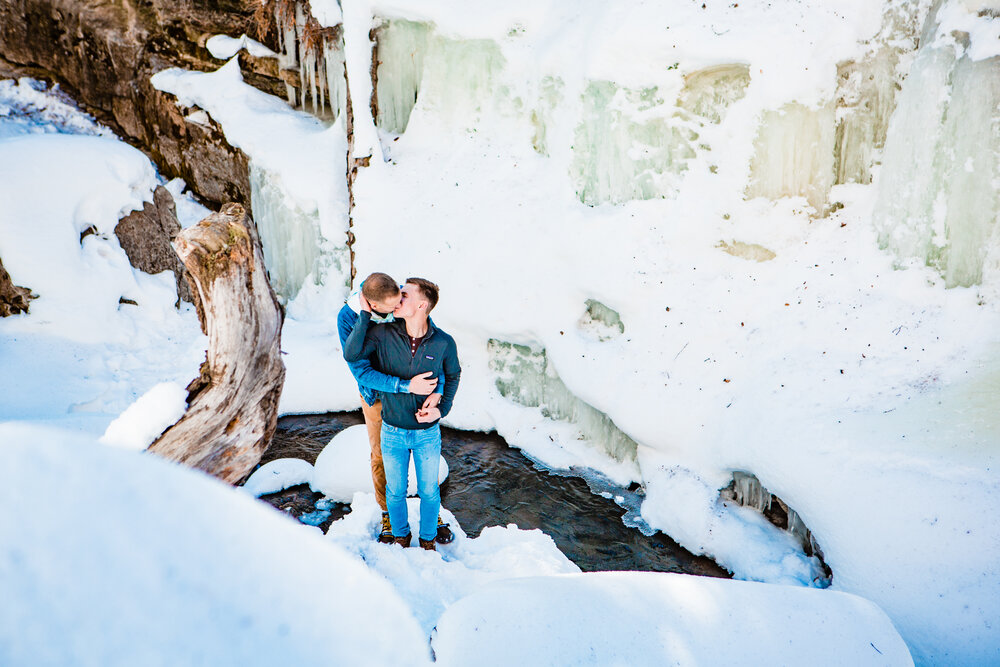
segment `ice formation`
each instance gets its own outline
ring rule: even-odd
[[[616,338],[625,332],[625,327],[618,312],[595,299],[586,299],[586,310],[578,322],[578,327],[583,331],[593,336],[599,341],[606,341]]]
[[[680,185],[680,177],[699,148],[707,151],[708,143],[698,143],[701,131],[707,123],[720,123],[727,108],[745,95],[750,76],[745,65],[719,65],[687,74],[678,98],[674,100],[654,86],[640,89],[622,87],[611,81],[591,81],[582,94],[583,118],[576,130],[571,169],[578,196],[582,202],[592,205],[607,202],[615,203],[676,195]]]
[[[436,33],[430,24],[398,19],[384,20],[377,30],[375,55],[378,65],[376,73],[376,125],[385,132],[399,134],[405,131],[414,107],[426,87],[425,102],[446,121],[456,121],[466,131],[473,131],[471,126],[478,113],[507,101],[504,91],[497,89],[496,76],[504,65],[504,59],[497,44],[490,40],[453,39]]]
[[[801,196],[820,214],[825,213],[834,174],[834,107],[828,103],[814,110],[798,103],[790,103],[779,109],[765,111],[755,141],[754,158],[750,166],[751,176],[747,191],[747,197],[765,196],[772,199]]]
[[[548,359],[544,350],[535,351],[526,346],[490,339],[487,345],[490,357],[490,367],[496,376],[496,387],[503,397],[524,406],[541,408],[543,414],[550,418],[569,422],[580,429],[583,438],[602,450],[617,462],[635,461],[637,443],[622,431],[605,415],[573,394],[560,379],[554,367]]]
[[[375,59],[378,64],[376,89],[378,114],[376,120],[378,127],[386,131],[398,134],[404,132],[419,93],[423,72],[423,65],[431,29],[427,24],[401,20],[387,20],[377,29]]]
[[[752,508],[766,515],[771,522],[785,530],[799,541],[807,556],[817,556],[822,566],[822,552],[814,536],[804,523],[801,517],[782,500],[776,497],[764,487],[755,475],[742,471],[733,471],[733,484],[722,491],[722,498],[730,498],[742,506]],[[830,574],[827,569],[826,576],[822,577],[820,583],[827,587],[830,582]],[[778,505],[780,509],[779,516],[774,518],[770,516],[773,505]],[[784,520],[779,523],[780,513],[784,513]]]
[[[294,298],[308,277],[312,278],[315,284],[320,284],[321,274],[319,267],[322,243],[317,210],[304,210],[299,204],[289,197],[282,187],[280,175],[271,173],[250,162],[251,201],[253,213],[259,233],[271,283],[277,294],[286,301]]]
[[[1000,52],[978,60],[972,53],[977,44],[968,33],[942,35],[938,16],[962,4],[938,2],[928,18],[913,65],[900,93],[898,107],[888,132],[874,220],[881,244],[892,250],[903,263],[914,258],[940,270],[948,286],[968,286],[982,283],[984,267],[994,268],[1000,255],[1000,191],[995,184],[1000,176]],[[996,23],[986,14],[979,21]]]

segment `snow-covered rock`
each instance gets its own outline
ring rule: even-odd
[[[289,458],[281,458],[269,462],[257,469],[247,480],[242,487],[247,492],[255,496],[259,496],[278,492],[296,485],[312,483],[314,475],[313,465],[303,459]]]
[[[347,552],[256,500],[199,473],[166,462],[151,455],[104,447],[65,432],[5,423],[0,426],[0,590],[0,663],[13,666],[41,665],[293,664],[297,665],[428,664],[426,637],[392,586]]]
[[[317,458],[313,477],[310,483],[312,489],[338,502],[350,502],[357,492],[373,493],[370,458],[371,450],[365,425],[361,424],[349,427],[335,435]],[[408,480],[408,495],[417,494],[415,467],[411,456]],[[439,483],[444,481],[448,474],[448,465],[442,456],[439,467]]]
[[[452,604],[439,619],[433,643],[437,663],[444,666],[533,664],[605,667],[611,665],[808,665],[837,667],[841,665],[905,666],[914,664],[906,646],[886,615],[871,602],[852,595],[803,588],[660,573],[613,572],[525,578],[496,582]]]

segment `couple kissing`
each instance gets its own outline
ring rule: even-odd
[[[438,303],[439,287],[424,278],[410,278],[401,286],[385,273],[373,273],[362,282],[361,289],[350,297],[338,316],[338,330],[345,359],[358,384],[371,448],[371,466],[376,499],[383,512],[380,542],[409,546],[411,539],[406,502],[409,461],[412,452],[420,500],[419,545],[425,549],[435,550],[435,542],[445,544],[455,539],[449,527],[439,519],[440,493],[438,479],[441,448],[440,419],[450,412],[458,388],[461,371],[454,339],[435,325],[429,314]]]

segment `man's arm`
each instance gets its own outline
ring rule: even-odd
[[[370,357],[375,352],[375,345],[374,341],[366,337],[371,316],[370,312],[362,311],[343,345],[343,351],[345,360],[349,362],[353,362]]]
[[[377,391],[391,393],[405,392],[408,385],[399,378],[379,372],[373,368],[367,357],[358,361],[348,362],[348,366],[358,383],[364,386]],[[338,332],[342,350],[346,345],[346,341],[352,330],[358,316],[346,305],[338,316]]]
[[[461,370],[457,353],[457,346],[452,338],[451,339],[445,353],[443,361],[443,368],[445,379],[441,402],[439,408],[442,417],[446,416],[450,411],[459,385]]]

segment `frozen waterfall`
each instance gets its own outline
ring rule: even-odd
[[[250,163],[251,201],[254,218],[260,235],[264,258],[271,284],[283,303],[295,298],[308,277],[318,285],[322,276],[319,270],[322,242],[317,211],[304,209],[289,197],[282,188],[279,176]]]
[[[948,286],[970,286],[984,281],[984,268],[995,273],[1000,266],[1000,239],[997,231],[1000,218],[1000,107],[1000,51],[988,57],[976,58],[974,41],[968,32],[950,31],[940,23],[941,14],[962,3],[940,3],[940,10],[932,13],[921,40],[921,46],[900,95],[899,104],[888,131],[874,219],[881,244],[895,253],[901,262],[914,258],[940,270]],[[984,14],[978,21],[997,21]]]

